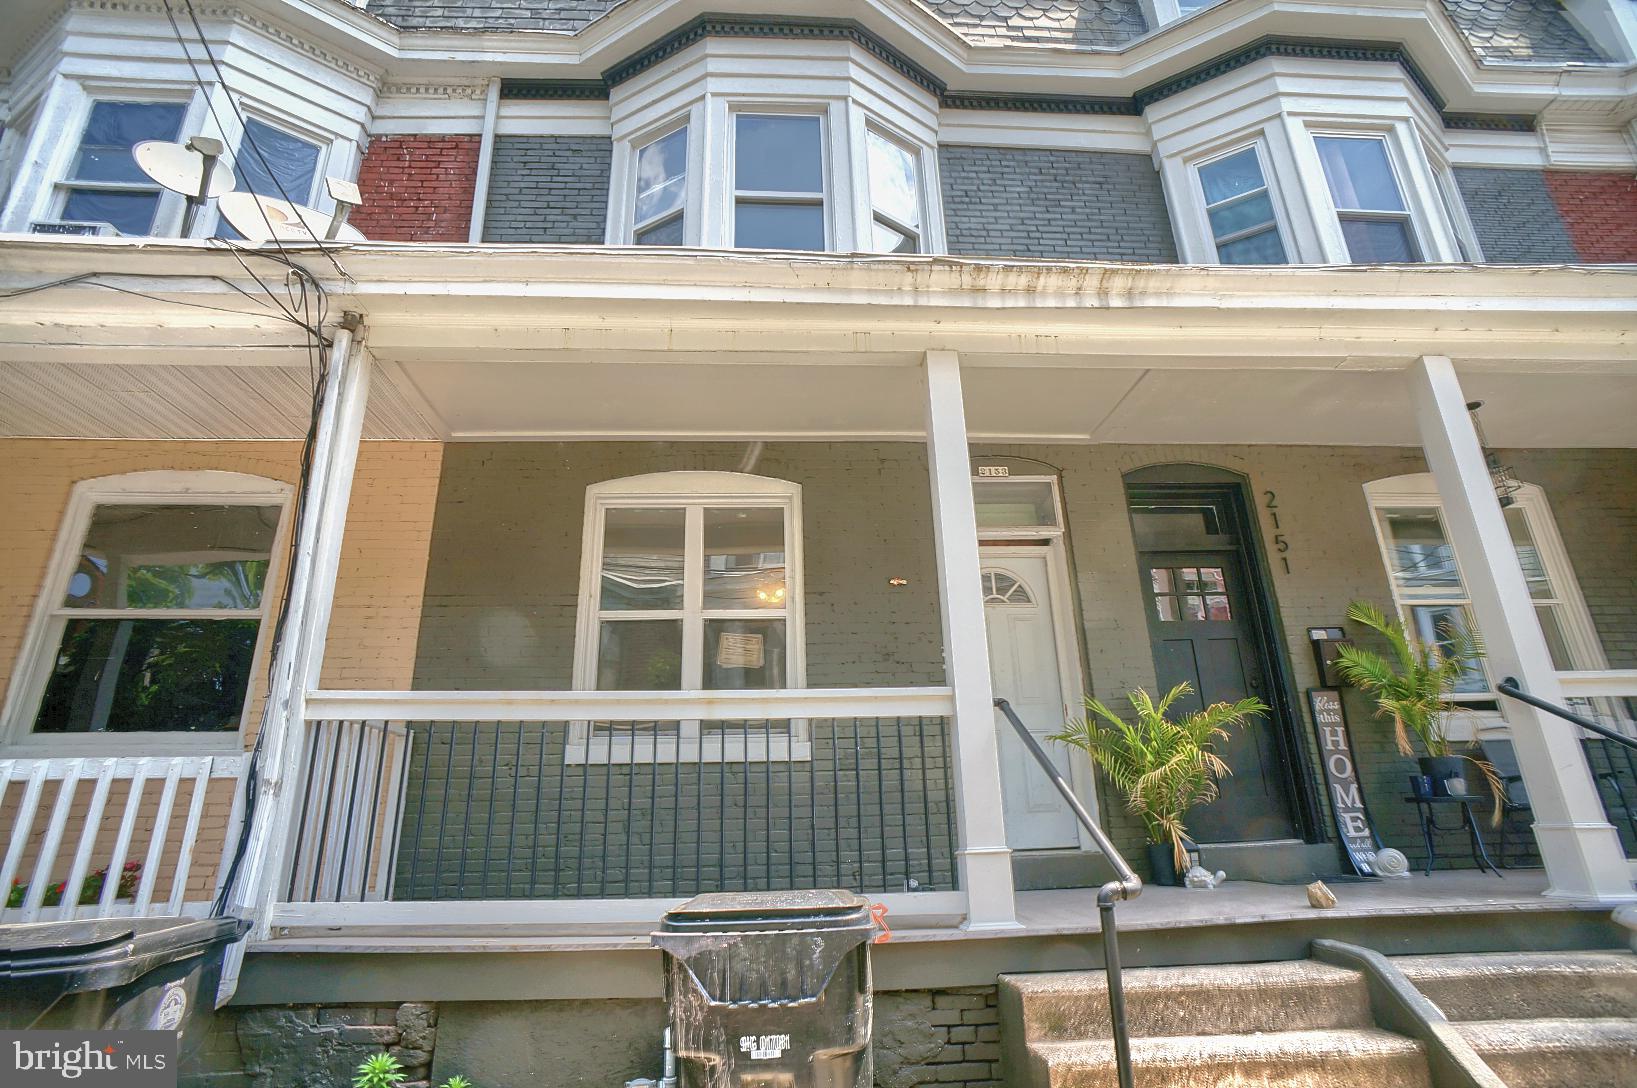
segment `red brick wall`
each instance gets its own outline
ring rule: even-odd
[[[365,203],[352,214],[350,222],[370,238],[383,240],[465,242],[468,237],[480,142],[477,135],[383,135],[372,138],[361,167],[358,182]]]
[[[1585,172],[1549,169],[1545,174],[1549,190],[1582,261],[1590,263],[1615,262],[1637,262],[1637,179],[1629,172]]]

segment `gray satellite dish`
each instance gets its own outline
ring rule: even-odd
[[[192,198],[211,199],[232,191],[236,183],[234,173],[228,165],[215,156],[208,157],[180,143],[152,140],[136,143],[132,149],[133,158],[144,173],[164,188]]]
[[[263,243],[271,241],[290,242],[326,241],[332,224],[332,217],[310,208],[248,192],[231,192],[222,196],[218,203],[219,210],[228,223],[249,241]],[[365,241],[364,235],[352,227],[342,225],[334,237],[336,241]]]

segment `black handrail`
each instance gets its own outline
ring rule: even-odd
[[[1111,1018],[1111,1027],[1119,1088],[1133,1088],[1133,1081],[1115,912],[1115,901],[1134,899],[1140,895],[1143,884],[1097,822],[1090,815],[1049,756],[1020,720],[1005,698],[995,698],[994,704],[1008,720],[1026,747],[1067,803],[1078,821],[1115,869],[1117,879],[1104,884],[1097,895]]]
[[[1555,705],[1523,691],[1515,678],[1507,677],[1495,688],[1498,692],[1568,721],[1584,729],[1632,750],[1637,750],[1637,740],[1625,736],[1573,711]]]

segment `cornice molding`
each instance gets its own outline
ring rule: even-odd
[[[381,97],[399,97],[468,100],[485,98],[487,93],[487,82],[401,82],[384,84],[378,90]]]
[[[1442,113],[1441,118],[1444,128],[1451,130],[1473,130],[1528,133],[1536,130],[1535,118],[1522,115],[1499,115],[1464,113]]]
[[[1343,42],[1270,36],[1201,64],[1178,75],[1140,89],[1133,97],[1139,109],[1145,111],[1150,105],[1266,58],[1275,57],[1374,63],[1389,63],[1398,65],[1438,112],[1445,109],[1445,100],[1401,45],[1395,43]]]
[[[940,104],[943,109],[1013,111],[1064,114],[1089,114],[1139,116],[1141,112],[1133,99],[1113,97],[1038,95],[977,92],[946,91],[941,95]]]
[[[610,84],[600,80],[502,79],[500,95],[502,99],[515,100],[606,100],[610,93]]]

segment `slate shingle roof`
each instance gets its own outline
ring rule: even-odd
[[[1147,29],[1139,0],[921,0],[934,13],[974,44],[1048,44],[1091,50],[1117,49]],[[1606,59],[1566,19],[1557,0],[1440,0],[1478,58],[1495,61],[1594,62]],[[576,33],[626,0],[374,0],[367,11],[403,29],[524,30]]]

